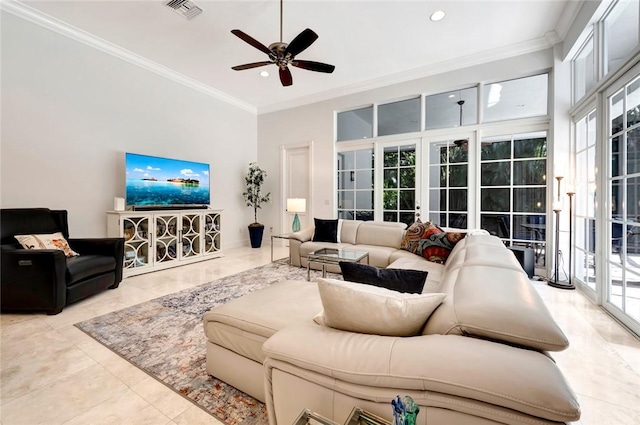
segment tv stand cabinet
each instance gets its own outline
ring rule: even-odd
[[[126,211],[108,211],[107,232],[109,237],[123,237],[125,240],[123,273],[125,277],[179,266],[222,256],[221,245],[221,210],[201,209],[190,209],[186,210]]]

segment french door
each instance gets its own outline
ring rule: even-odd
[[[604,93],[604,102],[606,122],[606,152],[608,167],[607,186],[610,202],[607,211],[606,229],[608,244],[604,246],[608,273],[605,284],[603,306],[636,333],[640,334],[640,64],[638,64],[610,86]]]
[[[420,184],[420,139],[407,140],[382,143],[377,144],[375,158],[379,162],[375,168],[377,173],[376,180],[382,182],[382,185],[377,185],[376,192],[375,212],[376,218],[391,222],[402,222],[409,225],[415,221],[416,210],[419,205]]]

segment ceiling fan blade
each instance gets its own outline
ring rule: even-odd
[[[327,73],[332,73],[336,66],[320,62],[301,60],[295,60],[289,63],[292,64],[290,65],[300,68],[308,70]]]
[[[294,57],[301,52],[310,46],[318,37],[318,36],[315,32],[308,28],[304,30],[289,43],[287,48],[285,49],[284,54],[290,53],[292,57]]]
[[[249,69],[263,66],[268,65],[274,63],[270,61],[261,61],[263,62],[258,62],[245,64],[232,67],[232,69],[237,71]]]
[[[284,67],[286,68],[280,68],[279,70],[279,74],[281,82],[283,86],[291,86],[293,81],[292,80],[292,75],[288,67]]]
[[[230,32],[235,35],[247,43],[269,55],[273,52],[267,47],[255,39],[248,35],[242,31],[237,29],[235,29]]]

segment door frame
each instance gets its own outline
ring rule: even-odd
[[[313,216],[313,193],[314,183],[313,179],[314,171],[313,167],[314,161],[314,141],[310,141],[300,143],[280,145],[280,200],[278,213],[280,217],[280,231],[277,233],[289,233],[284,229],[290,229],[286,214],[287,192],[287,151],[295,149],[308,148],[308,163],[309,185],[308,190],[309,196],[306,202],[306,216]]]

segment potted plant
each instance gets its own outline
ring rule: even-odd
[[[261,189],[267,174],[266,171],[263,170],[254,162],[250,164],[248,172],[245,178],[246,189],[243,195],[247,206],[254,208],[254,222],[248,226],[251,244],[252,248],[259,248],[261,245],[264,229],[264,225],[259,223],[257,219],[257,211],[263,203],[270,201],[270,192],[265,195],[261,194]]]

